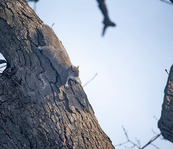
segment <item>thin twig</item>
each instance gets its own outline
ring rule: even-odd
[[[34,10],[36,13],[36,1],[34,4]]]
[[[160,149],[160,148],[153,144],[150,145],[154,146],[156,149]]]
[[[158,134],[151,139],[148,143],[141,148],[142,149],[143,149],[149,145],[153,143],[151,142],[153,142],[162,135],[160,134],[162,133]]]
[[[120,146],[124,145],[128,143],[128,141],[124,141],[126,142],[123,142],[119,144],[115,145],[116,146]]]
[[[154,114],[153,118],[157,121],[160,121],[158,119]]]
[[[169,76],[169,73],[167,69],[165,69],[165,71]]]
[[[126,137],[127,141],[126,142],[131,144],[132,146],[130,148],[138,147],[140,149],[140,145],[137,144],[130,140],[126,130],[122,125],[122,128]]]
[[[5,66],[1,66],[0,68],[3,68],[7,66],[8,65],[3,65]]]
[[[156,135],[152,138],[142,147],[140,147],[141,145],[140,146],[140,142],[137,138],[136,141],[138,143],[136,143],[132,141],[131,141],[129,137],[126,129],[122,126],[122,128],[124,132],[126,139],[126,141],[117,145],[114,146],[120,146],[125,145],[124,147],[127,148],[132,148],[130,149],[134,148],[143,149],[149,146],[150,145],[151,145],[157,149],[159,149],[159,147],[158,147],[152,143],[161,136],[161,133],[160,133]],[[128,144],[129,142],[130,146],[126,146],[127,143]]]
[[[51,27],[51,29],[54,25],[54,22]]]
[[[96,73],[93,78],[91,78],[88,82],[83,85],[83,87],[84,87],[90,83],[91,81],[95,79],[95,77],[99,74]]]
[[[138,146],[141,146],[140,140],[136,138],[136,142],[138,143]]]

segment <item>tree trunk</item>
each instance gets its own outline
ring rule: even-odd
[[[62,83],[58,74],[51,64],[51,63],[46,57],[42,55],[37,47],[44,44],[43,36],[38,27],[43,23],[37,16],[24,0],[0,0],[0,51],[8,62],[8,67],[0,76],[0,149],[30,149],[28,148],[37,149],[54,149],[63,148],[61,149],[69,148],[80,149],[85,148],[89,149],[96,148],[110,149],[114,148],[108,136],[103,131],[99,125],[91,106],[83,89],[80,84],[70,81],[70,87],[66,89],[61,85]]]
[[[161,117],[159,121],[158,126],[159,127],[164,138],[172,142],[173,142],[173,65],[170,70],[167,84],[165,90],[164,101],[162,106],[162,110]]]

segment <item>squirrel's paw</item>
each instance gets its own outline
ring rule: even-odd
[[[41,52],[42,49],[42,46],[38,46],[38,48]]]
[[[68,83],[66,83],[65,86],[66,89],[70,88],[69,87]]]

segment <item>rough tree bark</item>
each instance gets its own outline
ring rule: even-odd
[[[173,65],[170,70],[167,84],[165,88],[164,103],[163,101],[162,110],[161,117],[158,123],[158,127],[159,127],[164,138],[172,142],[173,142]]]
[[[48,59],[42,55],[38,49],[38,46],[44,45],[43,35],[38,28],[43,23],[37,16],[24,0],[0,0],[0,51],[8,62],[9,66],[0,76],[0,149],[26,149],[30,148],[35,149],[43,149],[74,148],[79,149],[86,148],[90,149],[95,148],[111,149],[114,148],[108,136],[103,131],[99,125],[91,106],[88,101],[87,97],[81,86],[73,81],[70,81],[70,88],[67,89],[63,88],[61,81],[58,74],[53,67]]]

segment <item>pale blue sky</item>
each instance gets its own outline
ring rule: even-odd
[[[80,77],[84,85],[89,80],[98,72],[98,76],[84,88],[90,102],[95,112],[97,118],[102,128],[110,138],[114,145],[125,141],[125,137],[121,127],[122,125],[126,128],[131,139],[138,138],[143,146],[153,135],[152,128],[158,133],[157,122],[153,117],[160,118],[161,108],[163,102],[164,90],[168,76],[164,70],[166,67],[168,71],[173,63],[172,55],[173,55],[173,6],[165,4],[159,0],[130,0],[106,0],[107,5],[109,10],[110,18],[117,24],[117,28],[108,28],[104,38],[101,37],[103,16],[97,6],[96,0],[88,0],[84,1],[80,0],[41,0],[37,4],[36,12],[43,21],[50,26],[54,23],[53,29],[59,38],[63,43],[70,56],[71,60],[74,65],[79,65],[80,69]],[[173,149],[173,144],[160,139],[153,143],[162,149]],[[155,149],[151,146],[146,149]],[[117,147],[117,149],[122,149],[122,147]],[[33,3],[30,3],[33,8]]]

